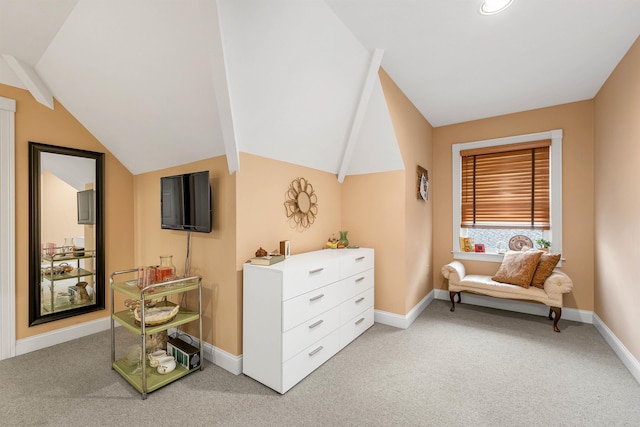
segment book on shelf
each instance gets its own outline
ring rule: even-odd
[[[266,265],[266,266],[274,264],[283,261],[285,257],[284,255],[266,255],[268,256],[260,257],[255,257],[250,260],[251,264],[258,265]]]

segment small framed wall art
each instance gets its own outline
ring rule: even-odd
[[[429,184],[428,175],[428,171],[419,165],[417,167],[417,199],[428,201],[428,190]]]

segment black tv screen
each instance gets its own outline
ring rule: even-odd
[[[161,228],[166,229],[180,230],[211,233],[211,220],[212,216],[211,203],[211,194],[208,171],[163,177],[161,179]]]

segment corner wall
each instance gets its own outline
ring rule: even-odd
[[[405,264],[404,303],[403,311],[398,314],[406,314],[418,304],[433,288],[432,274],[433,270],[433,247],[432,238],[434,201],[433,196],[434,181],[433,176],[433,128],[385,71],[381,69],[379,73],[385,97],[404,164],[402,192],[404,211],[404,227],[403,231]],[[417,165],[427,170],[430,188],[427,201],[417,198]]]
[[[433,289],[432,278],[432,197],[427,201],[417,199],[417,179],[416,170],[418,164],[432,173],[432,127],[387,74],[380,68],[379,75],[386,102],[405,167],[404,170],[380,173],[347,176],[343,184],[342,209],[342,219],[344,227],[350,230],[350,243],[376,248],[375,281],[375,310],[405,316]]]
[[[345,228],[351,243],[376,249],[376,309],[404,315],[424,298],[431,289],[431,202],[417,201],[415,169],[416,163],[431,170],[431,127],[385,73],[381,73],[385,94],[405,164],[411,164],[411,170],[351,176],[341,185],[334,174],[246,153],[240,153],[240,170],[231,176],[227,175],[225,157],[220,157],[135,176],[135,265],[155,264],[161,254],[172,254],[179,273],[184,271],[183,265],[186,252],[186,233],[160,229],[159,181],[161,176],[204,170],[212,171],[214,231],[210,234],[192,233],[192,273],[203,275],[204,335],[205,341],[233,355],[242,355],[242,266],[260,246],[269,251],[277,250],[280,240],[290,240],[292,254],[322,249],[329,237]],[[284,204],[286,193],[292,181],[301,176],[311,183],[318,198],[318,213],[312,226],[306,229],[298,229],[286,218]]]
[[[160,229],[160,177],[206,170],[210,172],[213,218],[211,233],[191,233],[191,242],[190,251],[191,263],[190,274],[202,276],[203,337],[205,341],[232,354],[238,354],[241,307],[241,294],[236,282],[234,263],[236,222],[235,175],[229,175],[225,156],[221,156],[170,168],[137,175],[134,177],[135,189],[135,263],[130,268],[140,265],[159,265],[161,255],[172,255],[177,274],[184,275],[187,250],[187,232],[183,231]],[[197,336],[197,331],[187,327],[186,331]],[[196,304],[195,300],[187,300],[187,305]]]
[[[239,342],[234,354],[242,354],[242,269],[245,262],[255,255],[256,250],[261,247],[268,251],[278,250],[280,240],[291,240],[291,254],[313,251],[324,248],[327,240],[331,235],[339,236],[338,232],[342,227],[340,213],[342,188],[334,174],[246,153],[240,153],[240,170],[236,173],[237,179],[237,223],[235,264],[236,285],[240,291],[237,302],[239,317],[236,321],[239,326],[237,333]],[[286,194],[292,181],[299,177],[303,177],[312,185],[317,197],[318,212],[314,223],[307,229],[297,229],[286,218],[284,203]],[[350,231],[349,238],[357,242],[360,236]]]
[[[638,272],[637,262],[640,257],[640,224],[637,216],[640,211],[640,169],[638,165],[640,154],[640,42],[638,38],[595,97],[595,218],[595,312],[636,359],[640,361],[640,336],[636,328],[640,322]]]
[[[446,281],[440,273],[440,267],[453,260],[452,248],[452,222],[452,144],[525,134],[563,128],[563,259],[562,269],[573,279],[575,289],[564,297],[564,306],[592,312],[594,305],[594,273],[593,269],[594,245],[594,224],[593,220],[594,204],[594,136],[593,101],[589,100],[447,126],[434,128],[434,223],[434,283],[436,288],[447,289]],[[464,261],[466,268],[475,274],[493,275],[499,267],[499,263]]]

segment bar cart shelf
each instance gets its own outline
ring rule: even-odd
[[[81,304],[74,304],[72,299],[60,305],[56,300],[56,283],[60,281],[71,279],[75,280],[75,283],[79,283],[81,279],[88,280],[92,286],[95,280],[95,272],[93,269],[96,254],[95,250],[89,250],[75,251],[60,247],[61,248],[53,248],[56,252],[52,254],[45,254],[42,256],[41,275],[41,286],[45,286],[49,292],[49,300],[41,300],[41,309],[51,313],[71,308],[77,306],[86,305],[95,302],[95,297],[91,297],[91,301],[86,301]],[[72,295],[79,290],[75,287],[67,284],[66,288]],[[87,269],[82,260],[86,261],[92,267]]]
[[[137,288],[136,281],[115,281],[116,276],[136,274],[137,269],[131,269],[112,273],[110,277],[111,301],[111,356],[112,368],[116,371],[142,395],[142,399],[146,399],[148,394],[194,371],[203,369],[202,363],[196,368],[190,370],[177,363],[174,370],[166,374],[159,374],[155,368],[150,367],[146,355],[147,344],[146,340],[148,335],[156,334],[192,322],[198,322],[199,349],[201,358],[204,354],[203,350],[202,327],[202,278],[198,276],[192,276],[154,284],[142,289]],[[155,306],[176,306],[173,302],[166,300],[168,296],[185,293],[186,292],[197,292],[198,298],[198,307],[196,312],[181,306],[178,313],[171,321],[158,325],[147,325],[145,321],[145,301],[161,299]],[[130,332],[139,336],[141,341],[142,359],[140,366],[130,364],[125,358],[115,359],[116,348],[115,329],[115,322],[123,326]],[[136,322],[133,311],[127,309],[122,311],[114,312],[114,292],[122,294],[131,299],[139,301],[140,313],[140,322]]]

